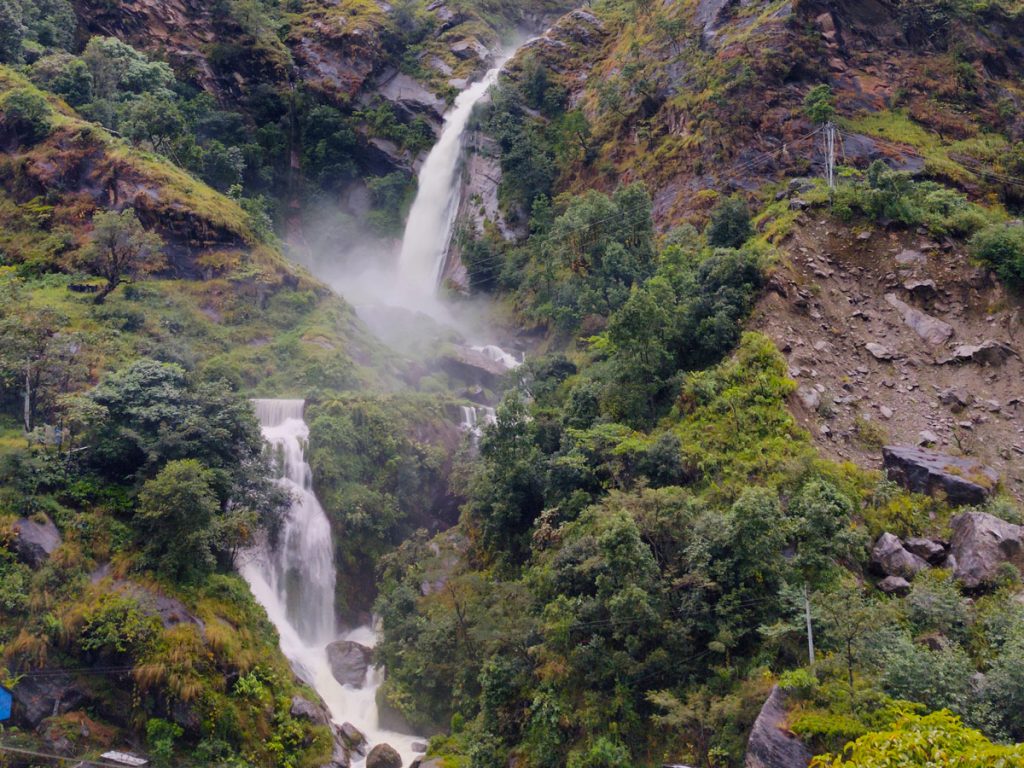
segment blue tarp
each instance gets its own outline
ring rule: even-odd
[[[9,690],[0,686],[0,721],[8,720],[11,714],[12,695]]]

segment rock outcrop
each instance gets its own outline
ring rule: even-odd
[[[953,518],[952,523],[951,554],[955,560],[954,575],[967,589],[976,589],[989,583],[997,576],[1001,566],[1008,562],[1024,573],[1024,526],[1012,524],[987,513],[977,512],[966,512]]]
[[[886,294],[885,299],[901,316],[904,322],[922,338],[927,343],[934,346],[942,345],[953,336],[954,330],[951,325],[905,303],[893,294]]]
[[[327,656],[329,665],[334,676],[341,684],[361,688],[364,683],[367,671],[372,661],[372,650],[356,642],[341,640],[327,645]]]
[[[787,711],[785,705],[785,693],[776,685],[762,708],[754,724],[749,739],[744,764],[745,768],[806,768],[812,757],[810,750],[786,726]]]
[[[32,729],[36,728],[47,718],[66,713],[79,708],[91,698],[87,689],[81,685],[70,675],[44,668],[25,675],[12,688],[14,721]]]
[[[970,459],[955,457],[917,447],[905,446],[887,446],[883,448],[884,467],[889,478],[914,492],[932,495],[943,495],[951,505],[975,505],[983,503],[997,485],[999,476],[990,468]]]
[[[13,543],[15,552],[20,560],[33,568],[41,567],[62,542],[60,533],[52,521],[46,518],[42,521],[28,518],[21,518],[14,522],[15,539]]]

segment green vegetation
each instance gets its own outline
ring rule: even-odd
[[[993,224],[976,233],[969,243],[975,256],[995,269],[1000,278],[1010,284],[1019,287],[1024,286],[1024,228],[1018,224]]]

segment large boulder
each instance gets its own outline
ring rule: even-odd
[[[744,764],[745,768],[806,768],[812,757],[810,750],[786,727],[787,713],[785,705],[785,693],[776,685],[762,708],[754,724],[749,739]]]
[[[319,725],[326,725],[330,722],[330,718],[327,712],[322,705],[318,705],[299,695],[294,695],[291,700],[290,713],[292,717],[299,719],[304,719]]]
[[[965,512],[953,518],[952,523],[951,553],[955,559],[954,575],[968,590],[980,587],[995,579],[1002,563],[1010,563],[1024,573],[1024,526],[1012,524],[987,513],[977,512]]]
[[[998,366],[1004,364],[1009,357],[1018,355],[1016,351],[1006,343],[995,340],[985,340],[979,344],[973,345],[962,345],[955,348],[952,356],[944,362],[961,363],[974,363],[989,366]]]
[[[31,518],[22,518],[15,521],[13,526],[15,534],[14,543],[14,551],[21,560],[33,568],[41,567],[62,542],[60,532],[49,518],[43,517],[42,521]]]
[[[906,550],[898,537],[887,532],[881,535],[872,549],[870,562],[872,570],[882,576],[897,576],[909,579],[928,567],[928,563],[922,558]]]
[[[338,729],[338,735],[347,748],[351,751],[361,755],[365,755],[367,750],[367,741],[365,735],[351,723],[345,721]]]
[[[364,683],[367,671],[372,661],[372,650],[358,643],[351,641],[342,640],[334,642],[327,646],[327,654],[328,662],[334,676],[340,683],[360,689]]]
[[[402,768],[403,763],[401,757],[397,751],[388,744],[379,744],[372,749],[366,759],[366,768]]]
[[[885,469],[889,478],[914,492],[932,495],[943,495],[951,505],[975,505],[983,503],[998,484],[998,474],[993,470],[969,458],[955,457],[913,446],[901,445],[883,447],[883,460]]]

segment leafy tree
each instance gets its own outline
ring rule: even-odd
[[[743,198],[737,195],[727,198],[719,203],[712,211],[706,234],[708,243],[713,247],[732,248],[739,248],[753,233],[749,208]]]
[[[14,88],[0,97],[0,136],[6,135],[16,143],[34,144],[49,135],[51,128],[51,110],[46,98],[32,88]]]
[[[56,53],[41,58],[32,65],[31,74],[33,81],[61,96],[72,106],[80,107],[93,99],[93,76],[88,66],[81,58],[65,53]]]
[[[91,241],[82,251],[79,262],[89,272],[105,279],[107,284],[96,294],[95,303],[102,304],[110,293],[122,283],[166,268],[166,261],[162,253],[163,241],[157,234],[146,231],[132,208],[120,212],[106,211],[97,213],[93,219],[93,229]]]
[[[811,89],[805,97],[804,102],[805,113],[814,124],[823,124],[832,120],[835,115],[834,97],[830,86],[826,84],[820,84]]]
[[[136,516],[148,562],[157,570],[169,578],[189,580],[210,572],[215,564],[211,524],[220,507],[214,488],[214,474],[195,459],[170,461],[154,478],[146,482],[140,493]]]

